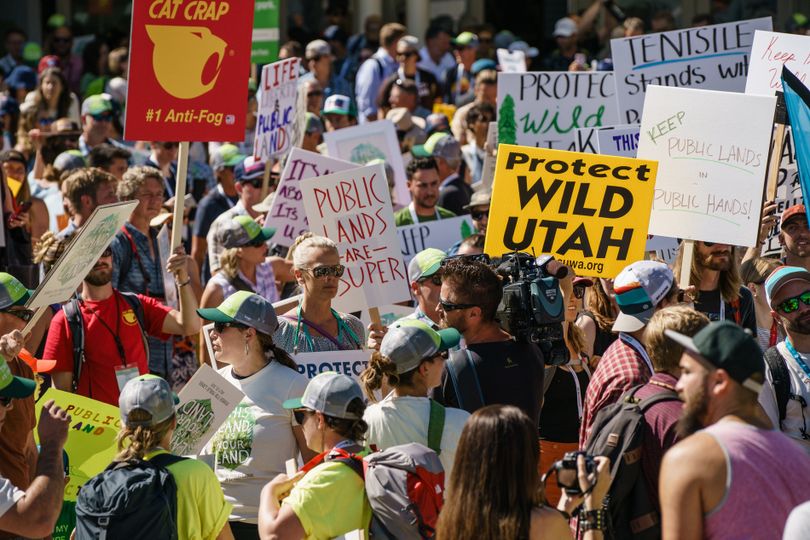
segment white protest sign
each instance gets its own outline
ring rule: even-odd
[[[806,84],[810,70],[810,36],[762,31],[755,31],[745,89],[745,93],[754,94],[771,95],[782,90],[781,78],[783,65],[795,74],[800,80]]]
[[[293,357],[298,367],[298,371],[309,379],[325,371],[332,371],[349,376],[359,383],[362,371],[367,367],[371,352],[364,350],[346,350],[342,351],[315,352],[299,353]]]
[[[506,73],[524,73],[527,71],[526,67],[525,54],[523,50],[509,51],[508,49],[500,48],[497,51],[497,59],[501,74]]]
[[[772,30],[771,17],[664,32],[611,40],[611,49],[616,79],[616,90],[621,122],[630,124],[639,122],[644,108],[644,96],[650,85],[672,86],[738,92],[744,91],[750,52],[755,30]]]
[[[273,242],[280,245],[290,247],[299,235],[309,230],[302,201],[301,193],[298,186],[300,180],[306,178],[312,178],[340,171],[356,168],[356,164],[328,157],[296,147],[292,149],[288,157],[272,202],[264,223],[265,227],[274,227],[277,231],[273,238]]]
[[[296,114],[298,67],[300,60],[297,56],[266,65],[262,69],[259,90],[257,94],[258,107],[253,152],[254,159],[264,161],[286,153],[293,143],[293,124],[296,120]]]
[[[138,200],[114,203],[97,207],[86,223],[75,234],[65,251],[27,302],[26,307],[33,310],[40,307],[66,302],[73,296],[85,277],[92,269],[101,255],[137,205]]]
[[[214,323],[210,323],[202,326],[202,331],[208,356],[212,366],[215,370],[218,369],[212,344],[211,333],[214,329]]]
[[[177,426],[172,438],[171,452],[177,455],[198,455],[244,397],[244,393],[208,365],[203,364],[178,395],[180,402],[176,408]]]
[[[409,300],[407,268],[402,258],[383,164],[377,164],[300,181],[300,187],[311,232],[330,238],[338,244],[342,264],[347,266],[331,307],[339,311],[350,312],[366,308]]]
[[[777,178],[777,193],[776,200],[777,204],[776,215],[780,216],[787,208],[804,202],[802,195],[797,164],[791,130],[790,126],[786,126],[780,166]],[[777,223],[775,227],[769,231],[762,249],[762,256],[781,257],[782,248],[779,242],[778,236],[781,230],[781,223]]]
[[[397,227],[397,233],[399,237],[402,254],[405,263],[408,264],[415,255],[426,248],[435,248],[446,251],[455,244],[474,232],[474,226],[469,215],[458,216],[458,217]]]
[[[175,283],[174,275],[167,270],[166,263],[171,253],[170,242],[170,235],[168,227],[168,222],[165,222],[161,228],[157,236],[158,249],[163,279],[165,304],[173,309],[179,309],[178,293]]]
[[[486,141],[484,146],[485,154],[481,177],[481,183],[484,189],[490,189],[494,178],[498,143],[497,138],[498,127],[497,122],[489,122]]]
[[[640,132],[640,128],[638,124],[620,125],[599,129],[596,134],[597,148],[600,154],[635,158],[637,154],[638,143]]]
[[[394,199],[399,205],[404,206],[410,203],[411,197],[407,187],[407,180],[403,161],[394,125],[389,119],[377,121],[324,133],[324,142],[326,143],[329,156],[345,160],[362,166],[375,159],[382,159],[393,168],[395,178]]]
[[[498,143],[577,151],[576,129],[588,127],[597,127],[616,124],[618,119],[615,97],[614,74],[610,72],[530,72],[526,73],[503,73],[499,75],[497,95],[498,103]]]
[[[638,150],[638,158],[660,161],[650,222],[649,234],[743,246],[755,245],[757,239],[776,97],[657,86],[650,86],[647,91]]]

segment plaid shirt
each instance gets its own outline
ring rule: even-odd
[[[636,350],[621,339],[617,339],[605,352],[592,376],[588,386],[585,398],[583,415],[580,429],[579,448],[584,448],[590,434],[592,425],[598,412],[603,408],[618,401],[622,394],[631,388],[648,382],[652,375],[644,359]]]

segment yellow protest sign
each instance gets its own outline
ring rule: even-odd
[[[491,206],[484,251],[491,256],[500,256],[507,252],[522,251],[538,255],[551,254],[574,269],[578,276],[615,277],[628,263],[643,259],[658,162],[628,158],[500,144],[498,154]]]
[[[448,121],[452,121],[457,109],[455,105],[451,104],[439,103],[433,103],[433,113],[438,113],[447,115]]]
[[[64,500],[75,501],[80,487],[91,478],[103,471],[111,462],[116,453],[116,438],[121,426],[119,408],[85,397],[49,388],[39,402],[36,412],[37,423],[41,412],[41,405],[52,399],[60,407],[66,410],[72,416],[65,449],[69,459],[69,482],[65,489]]]

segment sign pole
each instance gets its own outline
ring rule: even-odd
[[[382,323],[378,307],[372,307],[368,309],[369,315],[371,321],[376,325],[381,327]]]
[[[173,217],[173,224],[171,232],[171,252],[173,253],[177,246],[179,246],[182,240],[183,219],[184,215],[187,173],[189,152],[189,141],[184,141],[179,143],[178,165],[177,170],[175,189]]]
[[[694,255],[694,240],[683,240],[683,256],[681,264],[679,286],[682,289],[687,289],[690,285],[690,279],[692,263]]]
[[[269,181],[272,167],[274,166],[274,158],[268,158],[263,172],[263,176],[261,194],[261,200],[263,201],[267,196],[269,192]]]
[[[35,309],[33,315],[22,330],[24,340],[27,340],[29,336],[33,331],[35,327],[39,321],[45,313],[45,309],[49,308],[49,306],[42,306]]]

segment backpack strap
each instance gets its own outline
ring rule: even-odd
[[[78,300],[74,298],[64,305],[63,309],[70,333],[72,338],[73,350],[73,369],[72,392],[76,393],[78,389],[81,372],[84,361],[84,334],[83,319]]]
[[[132,292],[123,292],[119,291],[122,296],[132,309],[136,317],[140,329],[147,362],[148,363],[150,355],[149,350],[149,344],[147,339],[146,328],[145,315],[142,303],[137,294]]]
[[[147,461],[159,467],[166,469],[171,465],[189,459],[188,457],[178,456],[168,452],[155,455]]]
[[[786,415],[787,404],[790,398],[791,388],[790,375],[784,359],[776,346],[767,349],[764,354],[764,359],[772,380],[778,408],[780,429]]]
[[[461,351],[451,351],[449,358],[445,365],[450,376],[460,408],[472,412],[484,406],[484,400],[478,377],[473,364],[469,350],[467,349]]]
[[[427,446],[439,456],[441,453],[441,442],[445,421],[445,416],[446,412],[445,407],[433,399],[429,399],[430,407],[427,442]]]
[[[644,412],[652,406],[658,403],[668,401],[679,401],[680,399],[677,393],[669,389],[665,389],[661,392],[658,392],[646,398],[641,400],[638,404],[639,409]]]

